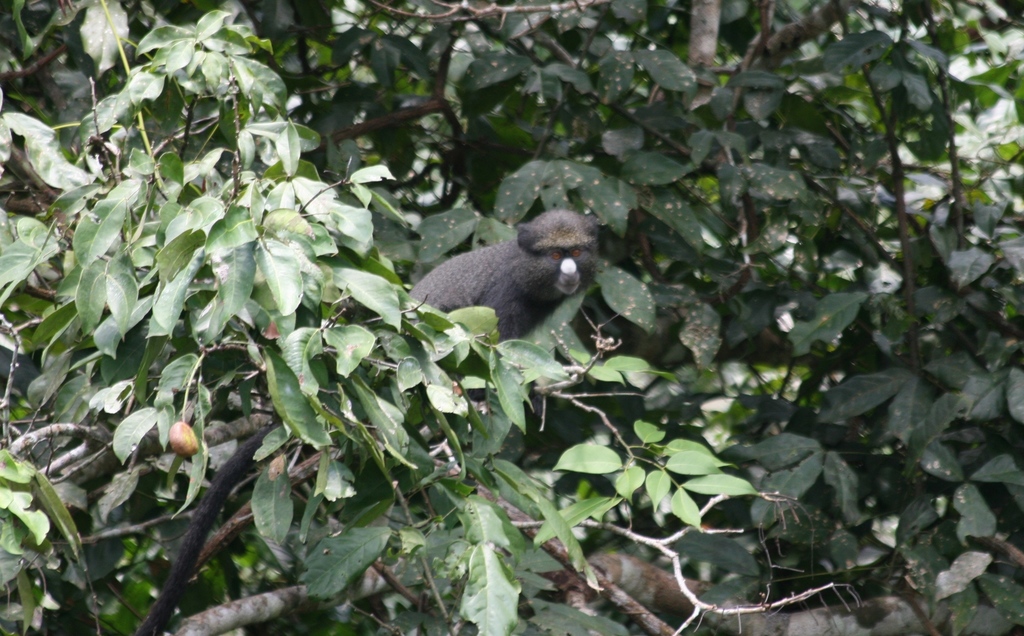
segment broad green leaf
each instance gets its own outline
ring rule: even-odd
[[[948,264],[953,282],[960,287],[967,286],[987,272],[995,262],[994,257],[987,252],[975,247],[967,250],[952,252],[948,260]]]
[[[628,182],[639,185],[665,185],[674,183],[683,177],[691,169],[671,159],[660,153],[652,152],[641,152],[633,155],[624,163],[620,176]]]
[[[79,27],[81,40],[84,51],[92,58],[98,77],[118,62],[118,40],[127,38],[129,34],[127,14],[119,1],[89,5],[86,9],[84,19]]]
[[[626,271],[614,266],[607,266],[598,272],[596,279],[601,288],[604,299],[615,312],[649,332],[653,330],[655,326],[656,311],[654,300],[646,286],[640,281]]]
[[[658,85],[667,90],[688,93],[695,92],[697,88],[697,82],[695,73],[679,59],[677,55],[667,50],[660,49],[655,51],[645,50],[634,51],[634,56],[637,61]]]
[[[129,415],[120,422],[115,430],[113,440],[113,450],[118,459],[123,463],[134,450],[142,439],[152,428],[157,422],[157,410],[153,408],[143,408],[137,410]]]
[[[81,538],[75,523],[69,511],[49,480],[44,474],[38,471],[33,471],[34,482],[37,494],[37,500],[45,510],[48,518],[55,523],[61,534],[70,548],[73,556],[77,559],[81,559],[82,551]]]
[[[838,338],[844,329],[853,322],[860,310],[861,306],[868,298],[868,294],[861,292],[837,293],[826,296],[817,303],[814,318],[807,322],[797,322],[788,335],[794,347],[793,355],[803,355],[809,353],[812,342],[819,341],[829,343]]]
[[[758,577],[761,573],[761,569],[754,558],[740,542],[732,538],[725,536],[699,532],[689,532],[676,545],[681,552],[693,560],[710,563],[726,571],[746,576]]]
[[[740,496],[757,495],[757,490],[747,481],[738,477],[722,474],[712,474],[694,478],[682,484],[683,488],[696,493],[713,496],[718,495]]]
[[[753,446],[747,447],[734,446],[728,450],[728,458],[736,457],[738,462],[750,460],[760,462],[767,470],[774,471],[794,465],[811,455],[822,452],[821,444],[817,440],[788,433],[782,433],[767,438]]]
[[[87,332],[94,330],[101,320],[106,303],[107,284],[106,279],[106,264],[102,261],[94,261],[83,269],[76,292],[76,304],[82,323],[83,330]]]
[[[401,313],[397,292],[393,284],[381,277],[367,272],[349,268],[342,267],[334,269],[335,281],[341,289],[351,294],[358,302],[377,313],[383,319],[385,324],[398,328],[401,321]]]
[[[476,91],[489,86],[518,77],[533,64],[528,57],[495,52],[487,53],[473,61],[469,66],[464,77],[465,89],[469,91]]]
[[[387,167],[383,165],[376,165],[362,168],[354,172],[350,175],[349,180],[353,183],[361,184],[375,182],[385,180],[394,180],[395,178]]]
[[[978,578],[978,582],[982,590],[992,603],[1001,616],[1016,625],[1024,625],[1024,587],[1008,576],[987,573]]]
[[[303,293],[303,284],[301,275],[299,258],[292,247],[274,239],[269,239],[256,244],[255,259],[264,277],[279,312],[285,316],[293,314],[301,302]]]
[[[35,118],[14,111],[10,108],[6,108],[0,119],[11,131],[23,137],[25,146],[25,153],[32,167],[42,180],[55,189],[70,190],[93,182],[94,177],[84,170],[70,163],[66,158],[55,131]]]
[[[1008,483],[1024,487],[1024,473],[1019,469],[1011,455],[1005,453],[993,458],[971,475],[971,481],[994,483]]]
[[[205,257],[204,251],[200,250],[186,268],[183,269],[159,291],[153,306],[153,314],[150,323],[149,336],[155,336],[171,335],[180,315],[191,284]]]
[[[107,263],[104,296],[121,336],[125,335],[132,325],[133,312],[137,305],[138,299],[138,290],[134,270],[129,259],[122,256],[111,260]]]
[[[261,473],[256,482],[251,500],[251,504],[254,521],[260,535],[279,543],[284,543],[292,522],[294,509],[290,494],[291,486],[287,471],[275,471],[272,466],[268,466]]]
[[[384,446],[393,457],[407,467],[415,469],[416,467],[406,456],[409,449],[409,436],[403,425],[404,413],[392,404],[373,392],[359,375],[353,375],[348,386],[353,387],[361,405],[366,412],[372,424],[376,427]]]
[[[630,500],[634,492],[644,484],[646,477],[646,473],[643,468],[635,465],[627,468],[616,478],[615,485],[616,493],[625,499]]]
[[[693,354],[695,364],[700,368],[708,368],[712,363],[722,344],[721,331],[721,317],[716,310],[706,303],[695,303],[687,305],[685,326],[679,331],[679,339]]]
[[[850,67],[858,69],[866,64],[882,57],[893,44],[891,37],[883,32],[879,31],[867,31],[862,33],[854,33],[848,34],[840,41],[831,45],[826,49],[823,59],[824,68],[829,72],[842,73],[845,69]]]
[[[527,396],[527,391],[522,375],[514,368],[498,356],[492,356],[490,366],[491,376],[496,388],[502,409],[512,422],[525,433],[526,429],[525,411],[523,403]]]
[[[471,547],[465,558],[468,577],[460,605],[460,615],[466,620],[476,625],[478,633],[493,636],[509,636],[518,624],[518,600],[521,589],[520,585],[502,559],[491,546],[483,544]]]
[[[656,425],[638,419],[634,424],[634,431],[642,443],[647,444],[655,444],[663,440],[666,434],[661,428]]]
[[[218,288],[217,297],[223,303],[224,321],[239,313],[252,294],[257,267],[255,256],[255,242],[240,245],[226,252],[214,253],[211,257],[211,263]]]
[[[772,199],[780,200],[801,199],[806,193],[806,187],[802,176],[799,172],[781,169],[765,164],[757,163],[746,167],[746,171],[749,187],[756,192]]]
[[[364,358],[369,355],[376,343],[376,339],[372,332],[359,325],[346,325],[337,327],[332,327],[324,331],[323,337],[327,344],[335,349],[334,359],[337,371],[342,376],[347,377],[356,369]]]
[[[913,379],[913,375],[906,370],[894,368],[871,374],[855,376],[845,381],[838,386],[827,391],[824,396],[822,412],[818,415],[820,421],[828,423],[839,423],[853,416],[860,415],[881,404],[899,392],[903,384]]]
[[[382,555],[392,532],[386,527],[349,528],[341,535],[323,539],[308,553],[305,562],[306,570],[299,579],[306,585],[311,596],[318,599],[329,599],[341,593],[359,577],[363,576],[368,568]]]
[[[665,465],[666,469],[678,474],[689,475],[706,475],[715,474],[720,472],[719,467],[720,463],[716,459],[705,452],[686,450],[672,454]]]
[[[521,340],[508,340],[498,344],[497,349],[505,360],[521,369],[531,380],[537,377],[544,377],[554,380],[567,380],[569,376],[566,372],[564,367],[555,360],[549,352],[533,343]]]
[[[699,528],[701,523],[700,509],[690,496],[686,492],[683,488],[677,488],[671,499],[671,510],[680,520],[689,525]]]
[[[421,261],[428,262],[433,261],[465,241],[476,229],[479,219],[475,212],[467,208],[458,208],[441,214],[430,216],[423,220],[416,231],[423,237],[419,249],[419,257]]]
[[[599,61],[599,74],[597,86],[598,95],[603,103],[612,103],[619,99],[631,86],[634,75],[635,69],[632,53],[627,51],[611,51]]]
[[[524,217],[540,194],[547,162],[543,161],[531,161],[522,166],[515,172],[505,177],[499,187],[495,207],[495,215],[500,219],[510,223],[518,222]]]
[[[826,483],[833,488],[837,497],[837,502],[847,523],[854,525],[860,521],[861,515],[858,504],[859,498],[859,487],[858,476],[844,460],[836,452],[830,451],[825,454],[825,461],[823,469],[823,476]]]
[[[888,431],[905,443],[909,441],[912,431],[927,420],[932,405],[935,401],[935,392],[928,383],[917,377],[911,377],[902,385],[888,409]]]
[[[647,474],[645,487],[655,509],[659,508],[662,502],[667,495],[672,486],[671,477],[664,471],[658,470],[654,470]]]
[[[294,435],[307,443],[316,447],[323,447],[330,444],[330,438],[323,426],[318,420],[316,413],[301,390],[298,379],[282,358],[272,350],[265,350],[265,358],[267,370],[267,383],[271,399],[277,412]]]
[[[959,482],[964,480],[964,474],[955,454],[945,445],[937,441],[933,441],[927,446],[922,454],[920,461],[921,468],[929,474],[949,482]]]
[[[961,542],[966,542],[969,537],[990,537],[995,534],[997,527],[997,519],[975,484],[967,483],[958,487],[952,498],[953,506],[960,515],[956,529],[956,533]]]
[[[570,471],[589,474],[607,474],[623,469],[622,460],[616,452],[606,446],[600,446],[592,444],[578,444],[568,449],[563,453],[553,470]]]

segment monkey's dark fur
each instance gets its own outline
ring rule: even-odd
[[[136,632],[136,636],[161,636],[181,598],[193,574],[194,568],[207,536],[232,488],[243,478],[254,465],[254,454],[259,448],[264,438],[276,425],[263,428],[243,443],[229,460],[220,468],[204,496],[197,506],[182,541],[176,560],[172,566],[161,592],[145,620]]]
[[[517,239],[477,250],[452,258],[435,269],[412,288],[411,296],[443,311],[478,305],[494,308],[498,318],[498,330],[502,340],[521,338],[552,312],[567,296],[586,289],[592,280],[596,267],[598,226],[595,218],[580,215],[567,210],[551,210],[520,226]]]

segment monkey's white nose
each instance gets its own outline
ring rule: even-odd
[[[580,283],[580,277],[577,265],[573,258],[565,258],[560,265],[560,273],[556,282],[556,288],[565,295],[570,295],[575,293]]]

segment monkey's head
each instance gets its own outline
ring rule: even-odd
[[[572,211],[560,209],[546,212],[530,222],[520,226],[517,243],[529,261],[529,289],[537,299],[554,301],[586,288],[593,279],[597,263],[597,241],[598,223],[594,217],[580,215]]]

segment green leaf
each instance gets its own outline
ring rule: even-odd
[[[138,290],[134,270],[128,257],[121,256],[108,261],[106,269],[106,287],[104,297],[118,328],[119,333],[123,337],[133,324],[132,319],[138,300]]]
[[[533,65],[530,59],[524,56],[511,55],[504,53],[493,52],[484,54],[472,62],[467,69],[464,79],[464,86],[466,91],[475,91],[517,77]]]
[[[661,49],[653,51],[645,50],[638,50],[634,52],[634,56],[637,61],[658,85],[667,90],[691,93],[697,91],[697,82],[695,73],[687,66],[671,51]]]
[[[673,495],[670,503],[672,512],[681,520],[687,524],[699,528],[701,523],[700,509],[690,496],[682,488],[678,488]]]
[[[294,510],[291,498],[291,486],[287,471],[274,471],[272,466],[268,466],[259,476],[254,487],[251,503],[254,521],[260,535],[279,543],[283,543],[287,537],[293,517]]]
[[[303,286],[299,259],[292,247],[274,239],[268,239],[256,245],[255,259],[264,277],[279,312],[286,317],[293,314],[301,302],[303,293]]]
[[[900,388],[895,398],[888,408],[888,431],[904,442],[908,443],[912,432],[919,424],[927,418],[932,405],[935,401],[935,392],[927,382],[917,377],[910,377]]]
[[[655,470],[647,474],[645,487],[655,509],[658,509],[662,501],[668,493],[672,486],[671,478],[665,471]]]
[[[836,452],[830,451],[826,453],[823,471],[823,476],[826,483],[833,488],[837,496],[837,502],[847,523],[854,525],[858,523],[862,516],[858,506],[859,494],[858,476],[842,458]]]
[[[365,573],[368,568],[382,555],[392,532],[386,527],[366,527],[364,528],[348,528],[343,535],[323,539],[308,554],[305,561],[306,570],[301,576],[301,580],[308,588],[309,594],[315,598],[325,600],[338,595]]]
[[[421,222],[416,231],[424,238],[420,243],[419,252],[419,259],[423,262],[430,262],[435,260],[462,243],[476,230],[479,218],[473,210],[466,208],[457,208],[442,214],[429,216]]]
[[[925,448],[920,460],[921,468],[926,472],[940,479],[951,482],[959,482],[964,480],[964,474],[955,454],[946,446],[937,441],[933,441]]]
[[[823,64],[826,71],[841,74],[849,67],[859,69],[866,64],[882,57],[893,44],[891,37],[882,31],[866,31],[868,32],[847,34],[843,39],[827,48],[823,57]]]
[[[358,184],[362,184],[387,180],[395,180],[395,178],[387,167],[383,165],[376,165],[362,168],[352,173],[349,178],[350,182]]]
[[[992,255],[978,248],[971,248],[967,250],[952,252],[948,260],[952,280],[958,287],[965,287],[979,278],[989,270],[996,260]]]
[[[255,258],[255,242],[240,245],[226,252],[214,253],[211,257],[211,262],[218,289],[217,297],[223,303],[224,320],[239,313],[251,296],[254,285],[257,266]]]
[[[81,559],[82,553],[82,546],[81,539],[75,523],[69,511],[49,480],[44,474],[38,471],[33,471],[33,477],[37,494],[36,500],[41,504],[50,520],[54,522],[70,548],[73,555],[76,559]]]
[[[679,340],[693,353],[694,361],[698,368],[708,368],[712,363],[722,344],[721,331],[721,317],[715,309],[705,303],[694,303],[686,305],[686,323],[679,332]]]
[[[688,173],[691,169],[671,159],[660,153],[652,152],[641,152],[633,155],[624,163],[620,176],[628,182],[639,185],[666,185],[676,182]]]
[[[823,407],[818,421],[829,423],[839,423],[853,416],[860,415],[881,404],[899,392],[905,383],[915,378],[910,372],[896,367],[872,374],[856,376],[845,381],[838,386],[826,392],[823,401]]]
[[[770,199],[783,200],[802,199],[806,194],[806,187],[801,173],[778,168],[765,164],[758,163],[746,166],[746,174],[750,188]]]
[[[384,323],[397,329],[401,321],[401,313],[397,292],[393,284],[381,277],[367,272],[349,268],[342,267],[334,269],[336,282],[343,291],[347,291],[361,304],[374,311],[383,319]]]
[[[497,346],[497,350],[507,362],[514,365],[523,371],[531,380],[541,376],[558,381],[567,380],[569,376],[562,365],[557,362],[548,351],[533,343],[521,340],[509,340],[501,343]]]
[[[1006,483],[1024,486],[1024,473],[1017,466],[1012,456],[1004,453],[993,458],[971,475],[971,481],[994,483]]]
[[[521,589],[520,585],[502,559],[491,546],[485,544],[472,546],[465,557],[468,576],[460,605],[460,616],[476,625],[478,633],[490,636],[508,636],[518,624],[518,600]]]
[[[961,485],[954,494],[952,502],[954,508],[961,514],[955,531],[959,540],[965,543],[968,537],[990,537],[995,534],[997,527],[997,519],[975,484],[967,483]]]
[[[353,375],[349,385],[353,387],[361,405],[369,417],[371,422],[376,428],[385,447],[393,457],[407,467],[415,469],[416,467],[406,456],[409,449],[409,436],[403,425],[405,414],[392,404],[379,396],[370,389],[360,375]]]
[[[495,216],[499,219],[511,223],[519,222],[527,213],[540,194],[542,188],[544,175],[548,164],[546,161],[531,161],[503,179],[498,189],[495,207]]]
[[[644,484],[646,477],[646,473],[643,468],[635,465],[627,468],[616,478],[615,485],[616,493],[627,500],[631,499],[634,492]]]
[[[734,476],[722,474],[712,474],[694,478],[682,484],[683,488],[696,493],[713,496],[718,495],[740,496],[757,495],[757,491],[748,481]]]
[[[106,303],[107,286],[106,281],[106,264],[102,261],[94,261],[83,270],[76,291],[75,302],[78,309],[78,313],[82,321],[82,329],[87,332],[93,331],[101,320]]]
[[[525,382],[521,374],[499,356],[492,356],[490,366],[491,376],[496,388],[502,409],[509,418],[519,429],[525,433],[526,429],[525,413],[523,403],[527,396],[527,392]]]
[[[649,332],[653,331],[655,326],[656,310],[654,300],[645,284],[627,272],[617,267],[607,266],[598,272],[596,279],[601,288],[602,294],[605,300],[612,309],[623,317]]]
[[[171,335],[183,308],[185,300],[194,277],[205,259],[205,254],[201,249],[186,268],[182,270],[160,290],[154,303],[152,313],[149,332],[150,337]]]
[[[117,458],[123,463],[134,450],[142,439],[152,428],[157,423],[158,415],[157,409],[148,407],[137,410],[129,415],[120,422],[115,430],[113,440],[113,450]]]
[[[597,92],[602,102],[607,104],[612,103],[619,99],[631,86],[635,70],[632,52],[626,51],[612,51],[599,61],[599,76],[597,86]]]
[[[265,359],[267,370],[267,384],[275,410],[295,436],[316,447],[324,447],[330,445],[330,438],[301,390],[298,378],[281,357],[273,351],[265,350]]]
[[[323,337],[327,344],[335,349],[334,357],[337,371],[340,375],[347,377],[358,367],[361,361],[369,355],[376,343],[376,339],[372,332],[359,325],[347,325],[338,327],[332,327],[324,331]]]
[[[563,453],[555,466],[554,470],[570,471],[588,474],[608,474],[623,469],[622,460],[616,452],[609,447],[590,444],[578,444],[568,449]]]
[[[734,455],[739,457],[738,461],[750,460],[760,462],[767,470],[774,471],[794,465],[811,455],[823,452],[820,444],[817,440],[788,433],[783,433],[769,437],[753,446],[744,448],[737,446],[730,448],[728,452],[730,459]]]
[[[979,578],[978,582],[982,590],[993,604],[1000,615],[1009,621],[1017,625],[1024,625],[1024,587],[1008,576],[985,573]]]
[[[656,425],[638,419],[634,424],[634,431],[642,443],[647,444],[655,444],[663,440],[666,434]]]
[[[691,475],[707,475],[719,473],[719,466],[723,464],[704,450],[682,450],[671,455],[665,465],[666,469],[678,474]]]
[[[808,353],[813,342],[818,341],[829,343],[839,337],[843,330],[853,322],[869,295],[861,291],[851,293],[835,293],[825,297],[818,302],[815,311],[815,317],[807,322],[797,322],[788,335],[794,346],[793,355],[804,355]]]
[[[50,186],[59,190],[70,190],[92,183],[95,178],[87,172],[69,162],[66,158],[55,131],[38,120],[18,112],[13,112],[9,106],[0,117],[0,121],[13,132],[23,137],[25,146],[25,154],[32,167],[42,180]]]

